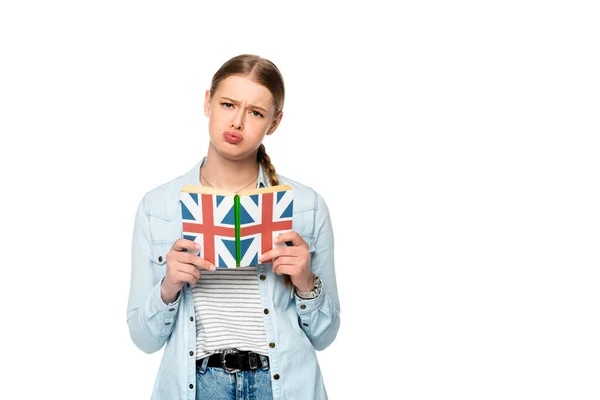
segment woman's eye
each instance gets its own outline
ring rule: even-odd
[[[233,106],[233,104],[231,103],[222,103],[223,106],[227,108],[232,108]]]
[[[263,117],[263,116],[260,112],[256,111],[252,111],[253,115],[259,117]]]

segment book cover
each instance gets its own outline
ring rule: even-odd
[[[285,243],[275,245],[273,241],[279,234],[292,231],[293,207],[293,192],[290,185],[282,185],[253,189],[235,193],[198,185],[185,185],[182,189],[180,196],[183,238],[197,242],[200,246],[199,256],[209,261],[219,268],[234,268],[257,265],[259,256],[275,247],[285,246]]]

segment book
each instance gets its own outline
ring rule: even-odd
[[[285,243],[277,244],[272,243],[278,235],[292,230],[293,212],[293,191],[290,185],[279,185],[247,190],[236,193],[204,186],[187,184],[181,189],[180,198],[183,238],[199,243],[200,249],[196,254],[212,263],[218,268],[236,268],[250,266],[259,264],[258,257],[269,250],[286,245]]]

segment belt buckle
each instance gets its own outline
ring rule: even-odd
[[[221,360],[222,368],[228,373],[236,373],[241,371],[241,369],[233,368],[228,368],[226,364],[226,355],[231,354],[239,354],[238,350],[232,349],[225,349],[221,354]]]

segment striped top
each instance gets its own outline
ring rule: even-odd
[[[239,269],[218,269],[214,272],[202,270],[201,277],[192,288],[196,322],[196,359],[200,359],[225,349],[235,348],[239,350],[249,350],[260,354],[268,355],[261,302],[257,278],[256,266]]]

